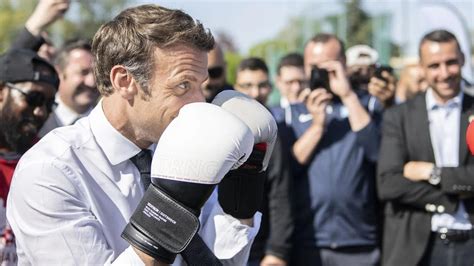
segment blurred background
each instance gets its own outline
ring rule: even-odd
[[[200,21],[211,30],[224,49],[227,63],[228,79],[232,84],[235,80],[235,68],[242,58],[249,56],[258,56],[264,58],[273,74],[280,56],[292,51],[302,52],[305,41],[317,32],[328,32],[337,34],[346,44],[346,48],[356,44],[367,44],[379,51],[381,63],[389,64],[397,70],[405,64],[418,61],[417,46],[422,35],[433,28],[445,28],[455,33],[468,60],[463,70],[464,78],[473,81],[472,67],[474,48],[473,42],[474,34],[474,1],[468,0],[453,1],[399,0],[376,1],[372,0],[322,1],[275,1],[261,0],[253,1],[235,0],[193,1],[189,0],[157,1],[129,0],[75,0],[63,20],[54,24],[49,33],[55,45],[61,45],[64,40],[76,37],[86,37],[91,38],[100,25],[113,17],[126,7],[146,3],[153,3],[172,8],[182,9]],[[38,0],[0,0],[0,52],[6,51],[14,34],[21,28],[36,4]],[[273,100],[278,100],[278,91],[274,90]]]

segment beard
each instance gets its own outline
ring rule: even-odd
[[[21,154],[25,153],[27,150],[33,146],[37,139],[37,133],[44,122],[37,119],[32,115],[19,114],[12,109],[13,102],[10,95],[6,101],[4,107],[0,112],[0,145],[8,149],[12,152],[15,152]]]

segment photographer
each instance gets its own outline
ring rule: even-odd
[[[377,204],[374,180],[375,176],[375,164],[378,156],[379,138],[379,129],[372,113],[366,110],[371,95],[366,91],[351,87],[345,68],[344,44],[335,36],[328,34],[318,34],[306,44],[304,54],[305,72],[312,85],[305,103],[292,108],[292,127],[298,138],[293,147],[293,152],[297,161],[306,167],[308,175],[295,178],[295,187],[296,204],[295,247],[293,251],[291,265],[379,265],[380,251],[378,245]]]
[[[346,50],[347,66],[347,71],[350,82],[353,88],[366,90],[378,100],[382,107],[388,107],[394,104],[394,96],[396,84],[396,80],[393,73],[393,70],[390,66],[378,64],[378,60],[379,56],[377,51],[366,45],[355,45]],[[373,102],[372,107],[375,107]]]

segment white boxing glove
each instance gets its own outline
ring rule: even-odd
[[[187,246],[199,229],[199,222],[198,217],[202,206],[207,200],[214,188],[229,170],[237,168],[250,156],[254,144],[252,131],[240,119],[217,106],[207,103],[192,103],[182,107],[178,115],[169,125],[163,133],[156,147],[151,166],[151,183],[139,205],[132,216],[130,221],[122,236],[134,246],[155,258],[167,263],[172,263],[176,254],[182,252]]]
[[[277,125],[273,117],[266,107],[261,104],[257,101],[244,94],[234,90],[225,90],[217,95],[212,102],[240,118],[251,129],[254,136],[254,144],[266,143],[266,148],[265,155],[262,164],[262,170],[265,171],[266,169],[274,147],[277,135]]]
[[[262,104],[242,93],[231,90],[227,90],[217,94],[212,103],[220,106],[226,110],[240,118],[252,131],[255,144],[251,155],[247,161],[239,168],[229,172],[219,185],[218,190],[218,196],[219,202],[225,212],[239,219],[246,219],[251,218],[260,207],[263,195],[265,179],[266,175],[265,171],[267,167],[276,141],[277,133],[277,125],[272,115]]]

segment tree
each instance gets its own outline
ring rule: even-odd
[[[99,1],[93,0],[84,0],[76,2],[78,6],[71,6],[71,10],[73,8],[79,9],[78,16],[71,12],[67,12],[67,18],[59,23],[58,33],[62,38],[63,40],[71,38],[82,38],[91,39],[102,24],[110,20],[122,10],[123,10],[129,1],[127,0],[103,0]]]
[[[16,6],[9,0],[0,0],[0,28],[3,30],[0,30],[0,52],[2,53],[9,48],[12,39],[21,28],[29,15],[33,9],[34,5],[28,1],[19,0]],[[18,10],[18,5],[24,6],[22,9]]]
[[[346,27],[346,43],[347,47],[359,44],[364,44],[371,45],[372,39],[372,35],[373,31],[371,18],[361,7],[361,0],[352,0],[345,3],[346,10],[345,14],[347,24]]]
[[[50,30],[49,30],[55,42],[61,43],[65,40],[72,38],[86,38],[91,39],[101,24],[111,19],[119,12],[124,9],[127,4],[133,1],[127,0],[103,0],[99,1],[91,0],[82,0],[71,3],[70,9],[66,14],[65,18],[55,23]],[[34,9],[38,0],[0,0],[0,33],[0,52],[3,52],[10,47],[12,40],[24,25],[27,19]]]

